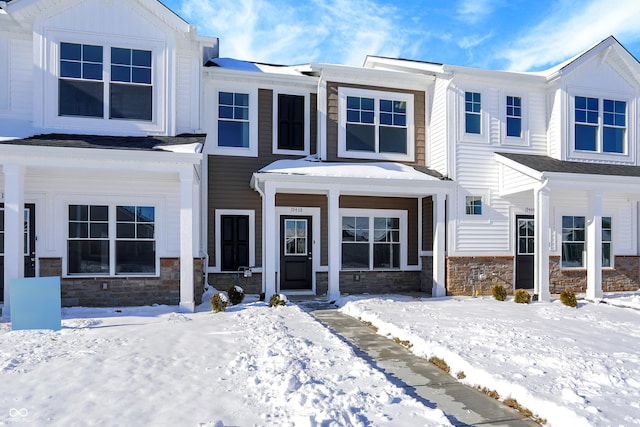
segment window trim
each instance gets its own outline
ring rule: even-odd
[[[212,103],[213,109],[212,113],[213,117],[211,128],[211,154],[222,155],[246,157],[258,157],[258,87],[246,87],[230,84],[219,84],[214,88],[212,96]],[[219,92],[245,93],[249,95],[249,147],[222,147],[218,145],[219,96]]]
[[[489,133],[488,128],[487,95],[486,90],[476,87],[471,86],[467,87],[459,87],[458,101],[459,105],[458,109],[459,113],[458,128],[461,142],[482,143],[488,142]],[[467,92],[479,93],[481,96],[480,123],[480,133],[478,134],[466,132],[466,112],[465,105]]]
[[[273,116],[272,127],[273,131],[272,144],[272,152],[273,154],[305,156],[310,154],[310,116],[310,111],[311,107],[310,102],[310,92],[298,89],[279,88],[273,90]],[[303,150],[296,150],[278,149],[278,95],[288,95],[303,96],[305,109],[304,114],[304,146]]]
[[[576,159],[581,160],[604,160],[628,163],[634,163],[636,150],[635,144],[630,142],[635,141],[636,130],[635,127],[637,123],[635,115],[636,113],[635,99],[633,95],[625,92],[613,91],[596,91],[583,88],[574,88],[568,88],[567,94],[568,98],[567,103],[567,119],[565,122],[568,127],[566,132],[567,138],[566,152],[568,160]],[[575,147],[575,97],[597,98],[599,107],[598,114],[597,137],[597,151],[583,150],[577,150]],[[603,101],[606,100],[622,101],[626,102],[626,135],[622,153],[608,152],[602,151],[603,145],[603,131],[604,127],[603,120]]]
[[[560,242],[559,255],[559,261],[560,269],[564,271],[578,271],[587,269],[586,262],[588,241],[587,228],[587,219],[586,215],[576,215],[572,213],[560,212],[559,217],[559,227],[558,238]],[[581,266],[565,266],[563,262],[562,252],[563,250],[563,217],[579,217],[583,218],[585,223],[583,247],[583,257]],[[602,249],[606,243],[610,248],[610,264],[608,267],[601,263],[601,270],[615,270],[615,255],[614,251],[615,245],[615,240],[614,236],[615,232],[615,219],[614,215],[606,213],[601,215],[601,222],[605,218],[609,218],[611,223],[611,238],[608,242],[601,238],[601,259],[604,253]]]
[[[216,209],[215,212],[215,268],[207,270],[216,273],[229,272],[222,269],[222,247],[221,242],[222,216],[232,215],[239,216],[248,216],[249,220],[249,266],[251,267],[255,266],[256,261],[255,234],[255,210],[220,209]]]
[[[489,189],[471,188],[467,188],[466,191],[460,191],[458,196],[459,210],[460,214],[459,221],[464,222],[474,222],[481,221],[489,223],[490,218],[491,196],[491,192]],[[481,214],[477,215],[466,213],[466,201],[467,197],[477,197],[481,199]]]
[[[338,89],[338,157],[377,160],[405,161],[410,162],[415,161],[415,116],[414,95],[411,93],[403,93],[390,91],[370,90],[340,86]],[[402,101],[406,102],[407,154],[395,153],[384,153],[374,152],[350,151],[346,149],[347,100],[347,96],[373,98],[376,111],[374,120],[374,124],[376,131],[376,143],[378,138],[379,120],[379,100],[390,98],[395,101]]]
[[[500,107],[501,133],[501,141],[503,145],[524,146],[529,146],[529,134],[528,111],[528,99],[523,93],[516,91],[505,91],[500,94]],[[507,106],[507,97],[519,97],[521,100],[521,137],[507,136],[507,116],[506,112]]]
[[[86,200],[82,198],[77,199],[67,199],[62,202],[62,206],[65,211],[65,230],[63,234],[65,242],[64,255],[62,261],[62,268],[63,278],[112,278],[135,277],[160,277],[161,239],[159,230],[163,227],[160,218],[161,210],[159,204],[144,200],[136,201],[131,200],[119,201],[110,201],[106,202],[97,200]],[[109,272],[101,274],[72,273],[68,272],[69,252],[68,242],[72,239],[69,236],[69,205],[103,206],[107,206],[108,210],[108,227],[109,257]],[[123,239],[117,239],[117,206],[127,206],[150,207],[154,208],[154,239],[144,239],[144,241],[153,241],[155,244],[155,264],[153,273],[137,273],[129,272],[120,274],[116,273],[116,242]]]
[[[357,268],[352,268],[344,269],[342,266],[342,238],[341,236],[339,250],[340,262],[339,260],[340,271],[403,271],[407,270],[408,248],[408,212],[404,210],[370,209],[344,208],[339,210],[340,226],[342,231],[342,225],[343,217],[365,217],[369,218],[369,234],[372,235],[373,225],[373,221],[375,217],[397,217],[400,221],[400,268],[373,268],[373,254],[374,240],[368,241],[369,247],[369,269]]]
[[[49,128],[56,128],[111,131],[115,128],[121,132],[133,132],[137,134],[151,132],[165,132],[168,125],[167,113],[168,109],[166,87],[166,47],[163,41],[135,39],[109,34],[78,33],[64,30],[45,30],[45,37],[48,41],[44,48],[44,55],[47,59],[44,68],[34,74],[34,78],[38,77],[38,72],[42,73],[42,84],[52,90],[36,91],[35,117],[43,117],[37,124]],[[68,43],[96,45],[103,47],[103,117],[59,116],[58,103],[60,98],[58,83],[60,79],[60,46],[62,42]],[[110,108],[109,104],[110,90],[111,47],[122,47],[130,49],[150,51],[152,56],[152,72],[151,81],[152,105],[151,120],[123,119],[109,119]]]

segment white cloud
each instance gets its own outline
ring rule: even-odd
[[[220,37],[220,55],[241,59],[272,63],[291,64],[313,62],[328,62],[361,66],[367,54],[398,56],[404,47],[415,42],[408,37],[408,32],[402,29],[400,22],[395,22],[396,9],[392,6],[382,6],[371,0],[317,0],[293,3],[283,0],[183,0],[180,12],[189,22],[197,25],[200,34]]]
[[[457,9],[458,18],[470,24],[475,24],[483,20],[493,12],[495,0],[462,0]]]
[[[508,48],[499,53],[498,57],[506,59],[508,63],[507,68],[511,70],[525,71],[555,65],[588,48],[595,43],[611,35],[617,36],[618,40],[627,39],[627,41],[640,39],[640,0],[618,0],[614,2],[607,0],[590,0],[588,1],[562,1],[557,3],[546,20],[542,22],[522,37],[518,39]]]

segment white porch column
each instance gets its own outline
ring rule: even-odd
[[[10,316],[10,280],[16,278],[20,278],[24,277],[24,178],[25,172],[23,166],[6,164],[3,166],[4,176],[4,303],[3,316]]]
[[[432,196],[433,204],[433,277],[432,297],[439,297],[446,296],[445,269],[445,230],[446,226],[445,217],[445,211],[446,195],[439,193]]]
[[[334,301],[340,297],[340,263],[341,241],[341,231],[342,227],[340,222],[339,207],[339,198],[340,194],[339,190],[335,188],[331,188],[327,194],[328,200],[328,297],[330,301]]]
[[[544,186],[534,191],[534,293],[537,294],[540,301],[550,301],[549,278],[549,251],[550,243],[549,239],[550,215],[550,190]]]
[[[194,213],[193,206],[194,199],[193,195],[194,191],[193,186],[194,175],[193,168],[189,168],[180,172],[180,308],[191,312],[195,311],[194,285],[193,248],[193,217]]]
[[[586,219],[586,242],[587,290],[587,299],[597,299],[602,298],[602,193],[598,191],[588,193],[588,215]]]
[[[268,301],[272,295],[276,293],[277,287],[277,281],[276,274],[277,270],[276,261],[276,250],[279,250],[279,238],[276,232],[278,228],[275,210],[275,196],[276,192],[274,187],[268,183],[265,183],[263,202],[263,222],[262,226],[263,232],[263,254],[262,252],[263,289],[265,293],[265,300]]]

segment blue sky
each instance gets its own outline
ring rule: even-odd
[[[640,0],[361,0],[161,0],[170,8],[189,22],[197,26],[199,35],[220,37],[220,56],[278,64],[293,64],[320,62],[360,66],[368,54],[501,70],[534,71],[549,68],[578,53],[610,35],[614,35],[636,58],[640,58]]]

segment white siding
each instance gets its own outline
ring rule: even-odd
[[[561,91],[555,86],[549,93],[547,101],[549,105],[549,123],[547,135],[549,143],[548,144],[548,153],[550,157],[557,159],[563,159],[563,154],[562,145],[564,141],[562,130],[562,102]]]
[[[8,110],[9,108],[9,43],[9,39],[7,35],[0,32],[0,113]]]
[[[501,183],[500,194],[504,195],[518,193],[526,190],[530,190],[537,181],[508,167],[501,165],[500,168],[501,177],[500,181]]]
[[[198,72],[198,63],[194,60],[193,56],[181,55],[177,55],[176,98],[176,118],[177,122],[176,127],[178,134],[192,132],[198,127],[199,107]]]
[[[430,112],[430,128],[427,152],[429,156],[427,160],[427,166],[444,174],[449,174],[447,162],[447,155],[449,140],[447,130],[447,92],[448,81],[443,79],[437,79],[434,88],[434,92],[431,98],[432,99],[431,110],[427,105],[427,111]]]
[[[10,91],[10,108],[11,116],[30,120],[32,117],[33,95],[33,79],[32,42],[24,40],[12,39],[9,45],[11,60],[9,65]]]

